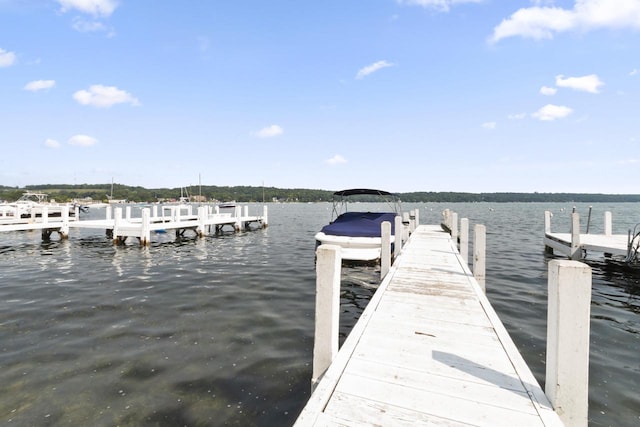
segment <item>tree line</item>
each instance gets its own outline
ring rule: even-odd
[[[226,202],[233,201],[246,203],[253,202],[316,202],[331,201],[333,191],[312,189],[240,186],[213,186],[207,185],[190,187],[185,189],[177,188],[168,188],[148,189],[143,187],[112,184],[107,184],[82,184],[78,185],[62,184],[32,185],[21,188],[0,186],[0,200],[15,201],[27,191],[48,193],[50,199],[54,199],[59,202],[69,202],[75,200],[107,201],[111,197],[115,199],[125,199],[132,202],[143,202],[150,203],[159,201],[178,200],[181,196],[189,196],[193,200]],[[452,192],[408,192],[397,194],[403,202],[444,202],[448,203],[465,202],[490,202],[494,203],[519,202],[597,203],[602,202],[640,202],[640,194],[540,193],[524,193],[508,192],[486,193]],[[361,201],[368,201],[367,197]]]

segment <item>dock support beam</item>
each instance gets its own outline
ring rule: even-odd
[[[477,224],[474,226],[473,269],[473,275],[482,290],[486,293],[485,279],[486,259],[486,227],[481,224]]]
[[[316,298],[315,321],[315,336],[313,356],[312,391],[337,354],[339,346],[340,287],[341,263],[340,247],[333,245],[322,245],[317,248],[316,255]]]
[[[545,393],[556,411],[566,426],[588,426],[588,389],[590,310],[592,280],[590,267],[581,262],[565,260],[553,260],[549,263],[548,272],[549,292],[547,332],[546,371]]]
[[[262,224],[263,228],[267,228],[268,226],[268,209],[267,205],[264,205],[263,207],[263,211]]]

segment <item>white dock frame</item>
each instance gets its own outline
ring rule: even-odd
[[[13,216],[0,217],[0,231],[13,231],[42,230],[44,238],[48,238],[52,232],[58,232],[62,238],[68,237],[69,229],[73,228],[82,229],[97,229],[102,230],[116,243],[124,243],[128,237],[134,237],[139,239],[141,245],[149,245],[151,240],[151,233],[155,231],[175,230],[176,235],[182,236],[186,230],[192,230],[200,237],[210,233],[218,233],[226,226],[231,227],[236,231],[243,231],[253,223],[257,223],[262,229],[268,225],[267,206],[263,207],[262,215],[256,216],[249,216],[248,206],[244,206],[244,210],[239,205],[235,208],[233,213],[221,213],[217,206],[206,205],[198,207],[197,214],[193,215],[193,205],[155,205],[151,208],[142,208],[140,217],[132,217],[131,206],[117,207],[112,210],[111,205],[106,208],[105,219],[93,220],[80,220],[77,209],[74,216],[69,216],[69,207],[63,206],[61,215],[50,217],[47,205],[41,208],[42,215],[37,217],[21,218]]]

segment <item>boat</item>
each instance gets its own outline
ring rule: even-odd
[[[395,225],[395,217],[401,214],[400,198],[390,192],[373,189],[346,189],[333,193],[333,202],[332,221],[326,225],[315,235],[316,247],[322,244],[336,245],[341,247],[341,258],[346,261],[367,262],[376,262],[380,259],[382,242],[381,233],[381,223],[388,220],[391,224],[391,244],[394,245]],[[377,212],[357,210],[349,212],[349,204],[353,202],[370,201],[385,202],[386,210]]]

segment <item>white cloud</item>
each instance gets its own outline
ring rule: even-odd
[[[616,1],[596,0],[576,0],[573,9],[565,9],[558,7],[539,7],[521,8],[494,28],[490,41],[495,42],[505,38],[517,36],[535,39],[552,39],[554,34],[574,30],[586,31],[603,28],[618,29],[623,29],[627,28],[640,30],[640,0],[620,0]]]
[[[283,129],[280,126],[276,125],[272,125],[267,127],[266,127],[255,133],[255,135],[259,137],[260,138],[269,138],[273,137],[278,136],[284,133]]]
[[[560,87],[565,87],[570,88],[575,90],[584,91],[592,93],[598,93],[598,88],[605,84],[594,74],[580,77],[569,77],[565,78],[561,75],[556,76],[556,85]]]
[[[110,30],[102,23],[98,21],[85,20],[79,17],[73,19],[72,27],[77,31],[83,33],[97,32]]]
[[[117,1],[113,0],[57,0],[61,7],[62,12],[66,12],[70,10],[75,10],[79,12],[96,16],[108,17],[112,14],[118,5]]]
[[[560,106],[551,104],[547,104],[536,112],[532,114],[533,117],[543,121],[552,121],[558,119],[563,118],[567,116],[573,112],[571,108],[564,106]]]
[[[12,65],[16,62],[16,57],[15,53],[0,48],[0,67],[8,67]]]
[[[634,76],[640,74],[640,69],[636,69],[632,70],[629,74],[630,76]]]
[[[330,165],[335,165],[347,163],[347,160],[342,156],[338,154],[336,154],[331,158],[326,160],[326,163]]]
[[[491,130],[495,129],[497,125],[496,122],[486,122],[482,124],[482,127],[486,129]]]
[[[515,114],[509,114],[507,117],[508,119],[513,120],[520,120],[525,118],[526,117],[526,113],[517,113]]]
[[[385,60],[382,60],[366,66],[360,69],[356,75],[356,79],[361,79],[368,75],[373,73],[381,69],[394,66],[395,65]]]
[[[44,143],[45,146],[51,148],[56,149],[60,147],[60,143],[56,140],[52,139],[46,139]]]
[[[555,88],[544,86],[542,86],[540,90],[540,93],[548,96],[555,95],[557,91],[557,89]]]
[[[110,107],[115,104],[126,103],[136,106],[140,105],[139,101],[129,93],[113,86],[93,85],[87,90],[81,90],[74,93],[73,98],[79,103],[83,105],[91,105],[97,107]]]
[[[38,81],[33,81],[26,84],[23,89],[26,90],[30,91],[35,92],[40,90],[49,89],[55,86],[55,81],[53,80],[36,80]]]
[[[98,141],[94,138],[86,135],[81,134],[71,137],[67,142],[71,145],[87,147],[95,145]]]
[[[452,5],[466,3],[480,3],[484,0],[396,0],[400,4],[404,4],[412,6],[421,6],[427,8],[432,8],[440,11],[447,12]]]

